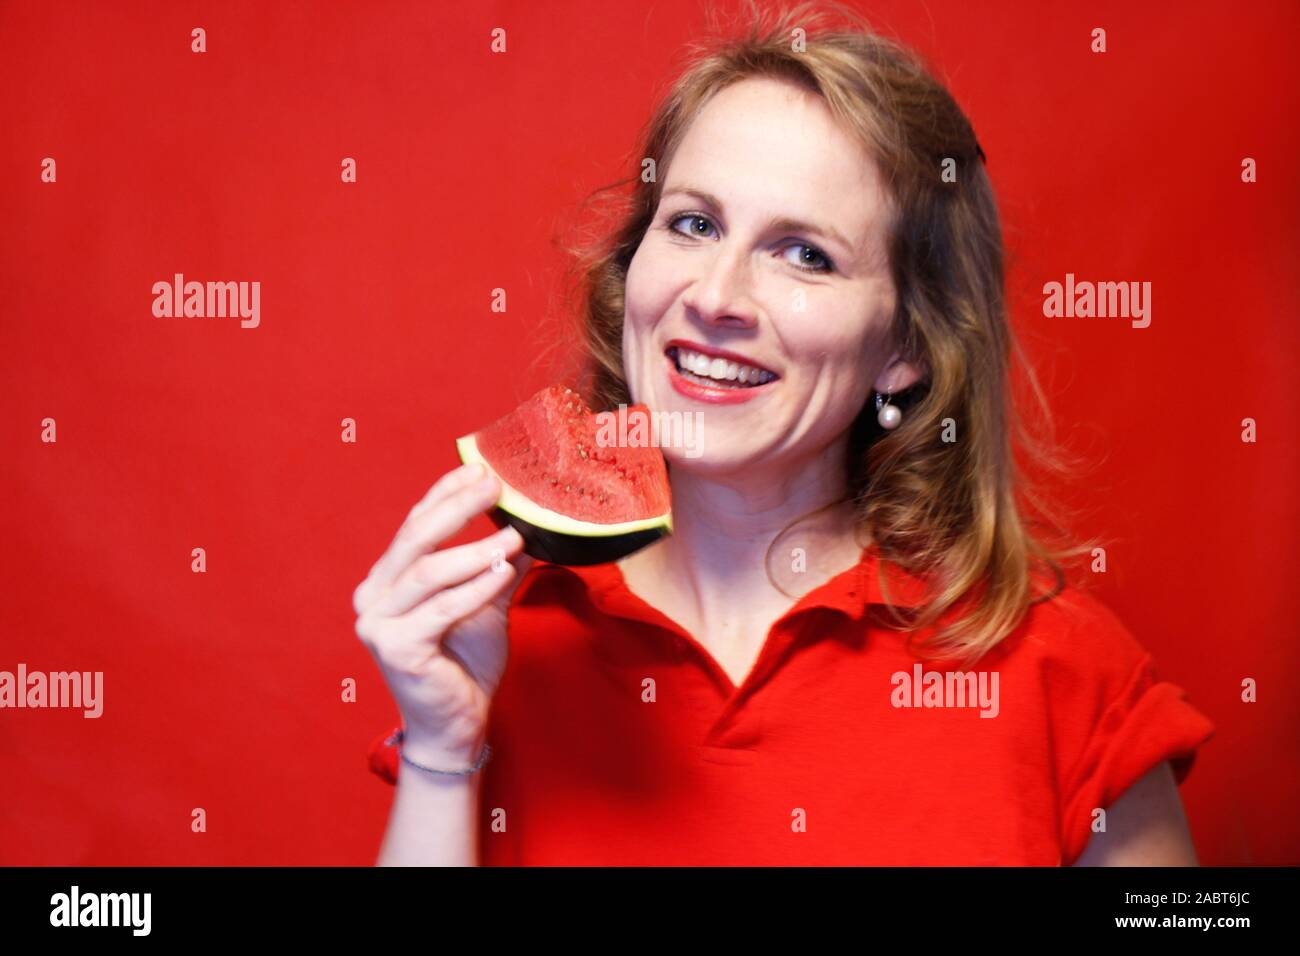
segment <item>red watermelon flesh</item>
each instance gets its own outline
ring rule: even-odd
[[[474,434],[478,450],[500,479],[542,507],[579,520],[607,525],[653,518],[669,513],[671,497],[665,461],[659,449],[650,445],[639,447],[601,446],[597,439],[602,423],[576,392],[561,386],[551,386],[539,392],[505,416]],[[638,404],[627,407],[627,419],[631,424],[639,414],[650,416],[646,406]],[[611,414],[617,426],[618,414]]]

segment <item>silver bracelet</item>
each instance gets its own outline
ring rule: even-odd
[[[404,729],[398,728],[384,743],[389,746],[399,746],[398,754],[402,761],[415,768],[429,773],[449,775],[467,775],[477,771],[491,758],[491,746],[485,742],[483,751],[478,760],[472,767],[462,770],[442,770],[424,766],[410,759],[400,749],[400,745],[405,739]]]

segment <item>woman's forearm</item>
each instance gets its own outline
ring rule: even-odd
[[[400,763],[396,790],[383,843],[376,864],[381,866],[478,866],[477,826],[479,774],[435,776]]]

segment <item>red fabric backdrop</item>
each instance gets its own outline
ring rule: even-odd
[[[452,442],[549,382],[534,361],[562,259],[551,241],[584,192],[616,178],[683,42],[699,35],[705,12],[692,0],[626,4],[583,3],[8,3],[0,7],[0,222],[3,542],[0,669],[104,671],[104,716],[92,721],[70,710],[0,710],[0,862],[7,864],[364,864],[374,861],[392,791],[365,769],[365,747],[396,711],[354,628],[349,595],[428,484],[457,463]],[[1112,544],[1098,592],[1219,727],[1182,791],[1203,863],[1299,863],[1297,595],[1291,537],[1297,526],[1297,99],[1295,3],[1149,5],[931,2],[873,3],[868,12],[933,60],[973,120],[1001,198],[1017,324],[1047,384],[1065,438],[1100,465],[1069,499]],[[1153,282],[1152,323],[1042,316],[1042,285],[1070,271],[1080,279]],[[152,285],[181,272],[189,279],[261,282],[261,320],[154,318]],[[1108,53],[1089,52],[1091,28],[1107,29]],[[492,28],[507,30],[507,54],[489,52]],[[1258,161],[1258,183],[1241,182],[1242,158]],[[1242,679],[1258,681],[1258,703],[1241,702]],[[357,183],[340,182],[344,157],[358,161]],[[206,29],[207,53],[191,53],[192,28]],[[340,441],[342,418],[357,421],[357,443]],[[496,287],[508,291],[508,313],[489,310]],[[1241,442],[1244,417],[1258,421],[1258,442]],[[207,573],[191,572],[193,548],[206,548]],[[344,679],[356,678],[358,701],[340,700]],[[57,161],[57,182],[41,182],[44,158]],[[57,421],[57,443],[40,440],[45,418]],[[190,830],[195,807],[207,811],[207,832]]]

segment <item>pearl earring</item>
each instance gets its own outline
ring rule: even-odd
[[[900,424],[902,416],[901,410],[897,407],[888,403],[888,398],[877,392],[875,401],[878,412],[877,418],[881,427],[887,430],[892,430]]]

